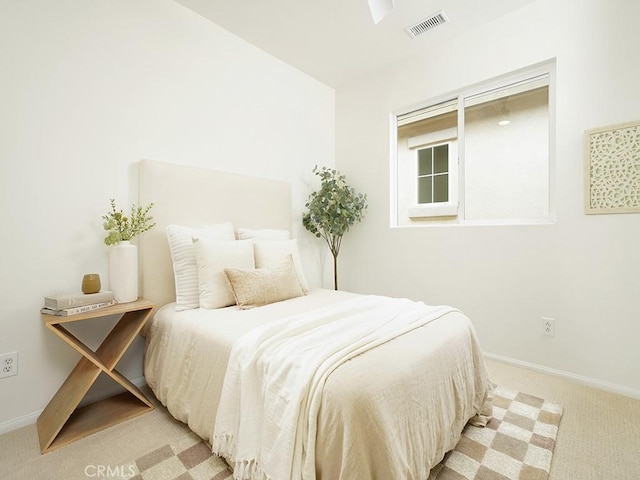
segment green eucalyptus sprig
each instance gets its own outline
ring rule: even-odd
[[[318,238],[322,238],[326,241],[333,256],[334,264],[334,287],[337,291],[337,259],[343,235],[348,231],[351,226],[363,219],[367,206],[367,195],[358,193],[347,183],[345,175],[336,170],[325,167],[319,168],[315,166],[313,170],[314,174],[321,178],[321,189],[311,193],[305,205],[307,211],[303,214],[302,221],[304,227]]]
[[[153,218],[149,213],[154,204],[152,203],[145,207],[139,206],[132,204],[131,210],[131,214],[128,218],[121,209],[117,210],[114,199],[110,199],[111,211],[102,217],[104,221],[103,226],[107,234],[103,242],[107,245],[112,245],[122,241],[128,241],[145,232],[154,227]]]

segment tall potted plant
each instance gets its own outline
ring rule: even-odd
[[[325,167],[319,168],[315,166],[313,170],[314,174],[321,178],[321,189],[311,193],[305,205],[307,210],[303,213],[302,222],[305,228],[317,237],[325,240],[328,245],[333,257],[334,281],[334,289],[338,290],[337,271],[337,260],[343,235],[348,231],[350,227],[363,219],[367,206],[367,195],[359,193],[347,183],[345,176],[336,170]]]
[[[131,245],[129,241],[154,227],[153,218],[149,213],[153,206],[153,202],[146,207],[132,205],[130,216],[126,216],[123,211],[116,208],[115,199],[110,199],[111,211],[102,217],[104,221],[103,226],[107,234],[104,240],[106,245],[112,246],[109,257],[109,285],[117,302],[122,303],[138,300],[138,262],[137,245]]]

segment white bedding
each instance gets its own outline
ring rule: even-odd
[[[315,476],[320,479],[361,480],[379,478],[427,479],[429,470],[455,445],[466,422],[484,409],[490,387],[480,350],[470,320],[461,313],[452,310],[439,318],[342,363],[327,377],[317,409],[315,444]],[[175,312],[171,304],[160,309],[147,329],[147,346],[145,358],[145,377],[158,398],[176,418],[188,424],[193,431],[211,442],[227,365],[233,345],[244,334],[266,323],[359,297],[353,294],[328,290],[314,290],[308,295],[250,310],[241,311],[232,306],[224,309]]]

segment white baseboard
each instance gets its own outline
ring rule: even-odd
[[[567,379],[577,383],[613,393],[619,394],[633,398],[640,399],[640,390],[634,389],[626,386],[615,384],[569,372],[560,370],[499,355],[491,353],[484,352],[484,356],[489,359],[539,372]]]
[[[4,422],[0,424],[0,435],[35,423],[41,412],[42,411],[38,411],[33,413]]]
[[[29,425],[35,424],[42,411],[41,410],[1,423],[0,424],[0,435]],[[88,396],[81,402],[81,406],[88,403],[92,403],[111,396],[119,392],[118,386],[114,384],[111,388],[106,388],[93,392],[92,395]],[[139,388],[141,388],[146,385],[145,377],[141,377],[131,381],[131,382]]]

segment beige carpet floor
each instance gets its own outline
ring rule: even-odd
[[[579,385],[567,380],[488,360],[487,363],[492,381],[535,396],[559,403],[564,410],[550,471],[549,480],[637,480],[640,476],[640,401]],[[85,480],[99,477],[98,472],[121,467],[126,479],[128,472],[123,470],[132,460],[189,435],[188,429],[181,423],[171,419],[161,407],[153,411],[93,435],[68,446],[44,455],[40,455],[35,425],[31,425],[0,436],[0,470],[3,479],[10,480],[43,479]]]
[[[487,365],[492,381],[562,404],[564,411],[554,453],[549,480],[640,480],[640,400],[584,386],[559,377],[536,372],[495,361],[487,360]]]

